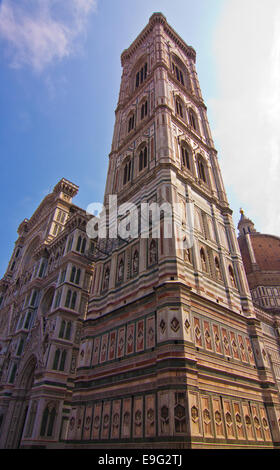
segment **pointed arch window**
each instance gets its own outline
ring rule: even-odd
[[[76,246],[76,251],[83,253],[85,252],[86,242],[86,238],[81,236],[82,235],[79,235]]]
[[[32,313],[29,311],[28,311],[25,318],[24,329],[29,329],[30,326]]]
[[[79,267],[78,269],[74,266],[73,266],[71,271],[70,282],[72,282],[78,285],[80,281],[80,279],[81,271]]]
[[[50,437],[53,435],[54,426],[56,415],[56,409],[54,405],[48,404],[45,409],[43,413],[40,432],[40,436],[43,437],[45,436]]]
[[[76,305],[77,293],[75,292],[73,292],[71,302],[71,306],[69,307],[73,310],[74,310]]]
[[[140,68],[141,69],[137,71],[136,76],[136,82],[135,84],[137,89],[146,79],[147,77],[147,62]]]
[[[41,436],[45,436],[46,432],[47,424],[49,416],[49,411],[48,407],[46,407],[43,414],[42,419],[40,434]]]
[[[62,291],[61,290],[57,292],[55,301],[54,308],[57,308],[59,306],[62,294]]]
[[[141,120],[145,118],[147,116],[148,110],[148,104],[147,99],[146,101],[142,103],[141,108]]]
[[[201,264],[202,270],[206,272],[208,271],[207,268],[206,257],[205,252],[203,248],[201,248],[200,253]]]
[[[77,267],[73,266],[71,271],[70,282],[74,282],[76,273],[76,268]]]
[[[10,376],[9,383],[13,384],[14,383],[17,369],[17,365],[15,364],[13,364]]]
[[[81,249],[81,252],[82,254],[85,253],[86,243],[86,238],[83,238]]]
[[[231,285],[233,288],[237,288],[234,272],[232,266],[229,266],[228,270],[229,272],[230,281]]]
[[[109,287],[110,274],[110,270],[109,265],[105,270],[103,284],[103,291],[107,290]]]
[[[18,347],[17,352],[17,356],[20,356],[23,350],[24,343],[24,339],[22,338],[21,337]]]
[[[37,401],[34,401],[31,405],[29,417],[28,423],[25,436],[27,437],[31,437],[33,432],[34,425],[37,412],[38,405]]]
[[[148,161],[148,157],[147,146],[144,146],[141,150],[139,154],[139,172],[140,172],[145,168],[147,167]]]
[[[132,269],[133,275],[134,275],[138,274],[139,268],[139,254],[137,249],[136,249],[133,255]]]
[[[157,263],[157,254],[158,256],[157,249],[157,242],[153,239],[150,244],[149,251],[149,261],[150,265]]]
[[[124,163],[123,174],[123,183],[124,185],[128,183],[130,181],[131,177],[131,160],[130,158]]]
[[[71,321],[65,322],[67,321],[63,320],[62,319],[59,334],[59,338],[65,339],[69,340],[71,336],[72,324],[72,322]]]
[[[192,128],[197,132],[198,130],[197,118],[196,114],[192,108],[189,108],[188,113],[189,119],[189,123]]]
[[[215,269],[216,277],[218,280],[222,280],[221,269],[220,270],[220,265],[219,261],[217,257],[215,257]]]
[[[124,278],[124,260],[122,259],[121,258],[118,266],[118,270],[117,277],[118,282],[122,282]]]
[[[185,83],[183,71],[175,62],[172,62],[172,71],[177,80],[184,86],[185,86]]]
[[[68,240],[67,247],[66,251],[68,252],[72,249],[73,241],[73,236],[72,234]]]
[[[189,169],[187,170],[191,170],[190,161],[190,152],[188,148],[183,144],[181,146],[181,151],[182,165],[183,167]]]
[[[77,293],[75,291],[73,292],[69,289],[67,292],[65,304],[66,309],[67,308],[71,308],[69,309],[75,310],[77,297]]]
[[[199,179],[203,181],[205,183],[207,183],[206,174],[206,165],[201,156],[199,155],[197,159],[197,163],[198,175]]]
[[[77,241],[76,250],[76,251],[80,251],[81,248],[82,238],[83,237],[79,236]]]
[[[55,353],[53,364],[53,370],[57,370],[58,368],[59,361],[61,352],[60,351],[58,348]]]
[[[183,114],[183,106],[181,100],[178,98],[176,98],[176,114],[179,116],[183,119],[184,115]]]
[[[63,338],[64,337],[64,333],[66,325],[66,321],[64,320],[62,320],[60,329],[59,334],[59,338]]]
[[[66,330],[65,339],[70,340],[71,336],[72,328],[72,323],[73,322],[69,321],[68,320]]]
[[[67,351],[65,350],[63,350],[61,356],[61,358],[59,368],[60,371],[64,371],[65,367],[66,359],[67,355]]]
[[[135,118],[134,114],[133,113],[129,118],[128,123],[128,132],[130,132],[133,128],[134,130]]]

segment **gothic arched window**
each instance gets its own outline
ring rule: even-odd
[[[67,292],[66,300],[65,303],[65,307],[70,309],[75,310],[76,303],[77,297],[77,293],[75,291],[73,292],[69,289]]]
[[[35,400],[31,405],[28,422],[25,435],[27,437],[31,437],[33,432],[34,425],[37,412],[38,404]]]
[[[71,307],[69,307],[73,310],[74,310],[76,305],[77,293],[75,292],[73,292],[71,303]]]
[[[122,282],[124,278],[124,262],[122,258],[119,263],[118,268],[117,278],[118,282]]]
[[[110,272],[110,268],[108,266],[105,270],[103,284],[103,290],[107,290],[109,287]]]
[[[72,293],[70,289],[69,289],[66,296],[65,306],[68,307],[69,307]]]
[[[80,251],[81,248],[82,238],[83,237],[79,236],[77,241],[76,250],[76,251]]]
[[[208,270],[207,271],[207,266],[205,252],[203,248],[201,248],[200,252],[201,266],[203,271],[207,272]]]
[[[199,155],[197,159],[197,163],[198,175],[199,179],[203,181],[205,183],[207,183],[206,174],[206,165],[201,156]]]
[[[138,273],[139,267],[139,255],[138,250],[135,250],[134,255],[133,253],[133,258],[132,267],[133,275],[136,275]]]
[[[66,325],[66,321],[64,320],[62,320],[60,329],[59,334],[59,338],[63,338],[64,336],[65,329]]]
[[[135,85],[137,89],[143,82],[147,77],[147,61],[146,63],[142,65],[140,69],[136,72],[136,81]]]
[[[217,257],[215,257],[215,268],[216,278],[220,280],[222,279],[221,271],[220,266],[220,265],[219,261]]]
[[[189,108],[188,113],[189,119],[189,123],[192,128],[196,131],[198,131],[198,126],[196,113],[194,112],[192,108]]]
[[[67,351],[65,350],[64,349],[61,355],[61,358],[59,368],[60,371],[64,371],[65,367],[66,358],[67,354]]]
[[[70,321],[68,321],[67,324],[66,330],[65,339],[68,339],[68,341],[71,337],[72,326],[72,322]]]
[[[128,132],[130,132],[133,128],[134,130],[135,119],[134,114],[133,114],[129,117],[128,124]]]
[[[182,118],[184,117],[183,112],[183,105],[180,99],[178,98],[176,98],[176,114]]]
[[[178,64],[174,62],[172,62],[172,71],[175,77],[183,86],[185,85],[184,74],[182,68],[180,68]]]
[[[130,158],[124,163],[123,172],[123,185],[130,181],[131,177],[131,160]]]
[[[85,252],[86,244],[86,238],[83,238],[81,249],[81,253],[84,253]]]
[[[151,265],[156,263],[157,261],[157,244],[155,240],[152,240],[150,244],[149,255],[149,261]]]
[[[56,415],[56,409],[54,405],[48,404],[45,409],[42,418],[40,434],[42,437],[47,435],[47,437],[51,437],[53,434],[54,426]]]
[[[148,104],[147,99],[146,101],[142,103],[141,108],[141,120],[145,118],[144,117],[148,116],[147,115],[148,109]]]
[[[58,368],[59,361],[61,352],[60,351],[58,348],[55,353],[53,364],[53,370],[57,370]]]
[[[76,246],[76,251],[83,253],[84,253],[86,245],[86,238],[82,238],[81,234],[78,238]]]
[[[139,154],[139,172],[143,170],[143,169],[147,167],[148,161],[148,157],[147,146],[146,146],[142,148]]]
[[[76,268],[77,267],[73,266],[71,271],[70,282],[74,282],[76,273]]]
[[[191,169],[190,162],[190,152],[188,148],[184,145],[182,143],[181,147],[181,151],[182,165],[183,167],[188,169],[189,170]]]
[[[228,271],[229,269],[229,274],[231,285],[232,287],[236,288],[237,286],[236,287],[236,282],[233,269],[232,266],[229,266]]]

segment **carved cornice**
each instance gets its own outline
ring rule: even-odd
[[[73,197],[78,193],[79,187],[73,183],[68,180],[64,178],[62,178],[53,189],[53,193],[58,193],[62,192],[70,196],[71,197]]]
[[[143,43],[147,37],[152,31],[155,25],[160,24],[164,27],[164,30],[167,34],[186,55],[186,56],[191,58],[195,63],[196,57],[196,52],[192,47],[187,45],[179,35],[172,28],[167,22],[166,18],[163,14],[158,12],[153,14],[150,18],[148,24],[137,37],[128,49],[124,50],[121,56],[121,63],[124,67],[125,62],[133,56],[136,51]]]

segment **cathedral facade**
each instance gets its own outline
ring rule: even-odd
[[[280,410],[279,379],[276,366],[279,359],[279,311],[266,311],[252,298],[220,170],[195,67],[196,54],[171,27],[161,13],[154,13],[148,24],[121,57],[123,69],[104,198],[105,221],[102,234],[94,238],[91,232],[98,223],[71,201],[79,188],[63,178],[44,200],[30,220],[24,220],[18,230],[19,236],[6,273],[1,281],[0,342],[0,447],[89,448],[274,448],[280,444]],[[112,194],[115,202],[116,220],[105,217],[112,209]],[[155,231],[152,207],[159,211]]]

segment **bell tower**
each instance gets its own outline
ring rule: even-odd
[[[263,352],[262,332],[253,307],[217,157],[196,72],[196,54],[171,27],[162,13],[154,13],[145,28],[121,57],[123,69],[104,198],[105,211],[117,213],[117,229],[121,226],[123,231],[114,237],[96,240],[91,256],[96,266],[86,320],[84,324],[67,439],[69,443],[107,448],[113,446],[143,447],[156,443],[157,447],[201,447],[205,442],[209,447],[250,445],[271,447],[279,438],[279,428],[270,428],[270,421],[276,422],[275,405],[278,400],[267,356]],[[152,229],[153,213],[152,206],[159,214],[156,237]]]

